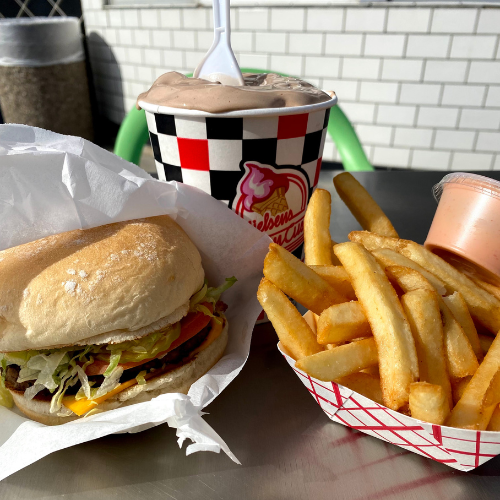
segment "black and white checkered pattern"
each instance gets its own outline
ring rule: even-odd
[[[236,188],[243,174],[242,164],[247,161],[254,161],[273,166],[284,166],[299,167],[307,173],[310,188],[314,188],[317,183],[329,116],[329,109],[292,116],[227,118],[209,117],[190,117],[169,115],[146,112],[152,147],[160,179],[168,181],[181,181],[199,188],[231,206],[236,193]]]

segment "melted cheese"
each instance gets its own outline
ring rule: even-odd
[[[219,337],[223,329],[224,323],[219,323],[212,318],[211,321],[211,329],[207,337],[203,343],[191,352],[191,356],[197,354],[206,348]],[[221,320],[224,322],[223,318],[218,318]]]
[[[128,388],[138,383],[135,378],[119,385],[113,390],[101,397],[93,400],[89,400],[84,398],[77,401],[74,396],[67,396],[63,398],[63,405],[77,415],[82,416],[108,399]],[[211,324],[211,329],[207,337],[203,343],[191,352],[192,357],[208,347],[213,342],[218,338],[222,331],[224,325],[217,322],[212,317]],[[157,374],[152,373],[145,376],[146,379],[155,377]]]
[[[75,399],[75,396],[68,396],[63,398],[63,405],[67,408],[74,412],[76,415],[81,416],[97,406],[101,403],[129,387],[134,386],[138,381],[134,378],[119,385],[114,389],[106,394],[98,398],[93,400],[89,400],[85,398],[78,400]]]

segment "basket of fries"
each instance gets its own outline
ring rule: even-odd
[[[491,285],[483,286],[416,242],[401,239],[387,217],[365,189],[347,172],[334,177],[335,188],[365,231],[351,231],[348,242],[333,245],[329,233],[331,205],[330,192],[318,189],[314,192],[305,216],[304,263],[273,242],[264,263],[264,276],[258,289],[258,299],[278,334],[280,351],[328,417],[332,420],[462,471],[472,470],[500,453],[500,340],[494,336],[500,329],[500,301]],[[288,298],[303,305],[309,310],[303,317]]]

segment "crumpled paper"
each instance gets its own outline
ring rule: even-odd
[[[217,285],[234,274],[239,281],[222,297],[228,305],[229,341],[225,354],[215,366],[192,386],[188,394],[164,394],[150,401],[120,408],[54,427],[49,427],[26,418],[19,411],[0,407],[0,480],[55,451],[111,434],[126,432],[139,432],[163,423],[177,429],[178,442],[181,447],[186,438],[194,442],[187,447],[187,454],[199,451],[225,452],[232,460],[239,463],[223,440],[202,418],[203,410],[240,372],[248,356],[252,329],[261,309],[256,299],[256,291],[261,275],[263,262],[270,239],[244,221],[221,203],[198,189],[179,183],[158,182],[141,169],[85,140],[22,125],[0,125],[0,250],[69,230],[90,228],[109,223],[169,213],[179,223],[198,247],[209,283]]]

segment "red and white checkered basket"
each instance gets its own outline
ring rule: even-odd
[[[466,430],[431,424],[409,417],[385,407],[341,385],[331,382],[324,382],[314,378],[295,367],[295,362],[278,343],[278,348],[304,385],[328,417],[333,421],[352,428],[405,449],[462,471],[471,471],[500,453],[500,432]]]

